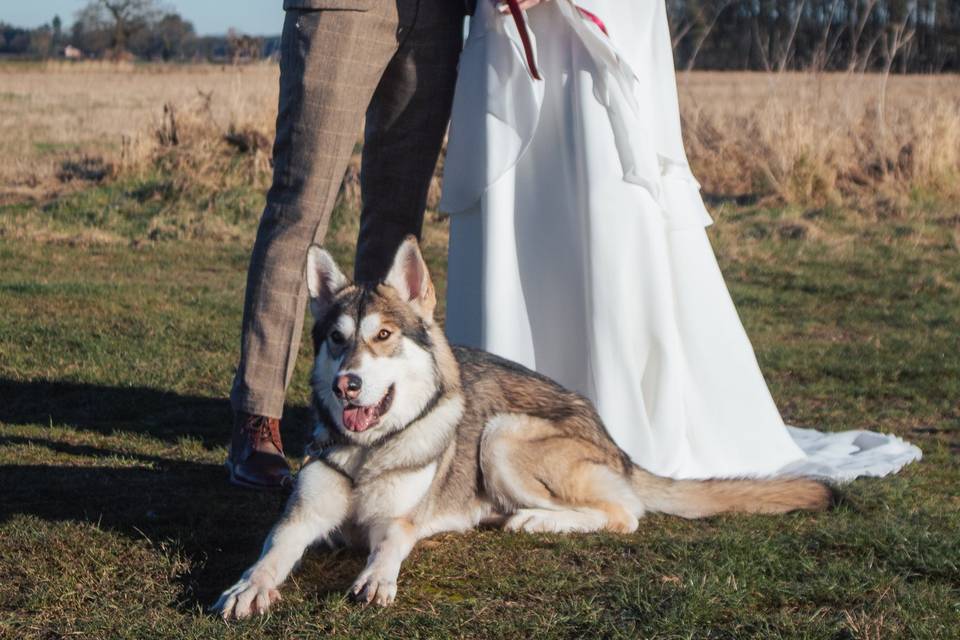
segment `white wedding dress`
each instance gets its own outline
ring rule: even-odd
[[[552,0],[526,13],[542,81],[532,78],[515,21],[497,13],[491,0],[480,0],[463,52],[446,161],[441,209],[451,214],[446,329],[453,343],[479,347],[537,370],[592,399],[614,440],[640,465],[659,474],[682,478],[764,475],[782,473],[814,475],[839,480],[890,474],[921,455],[917,448],[896,437],[861,431],[825,433],[785,426],[767,388],[718,267],[704,228],[711,223],[683,151],[672,54],[663,1],[581,0],[579,6],[600,19],[608,34],[569,0]]]

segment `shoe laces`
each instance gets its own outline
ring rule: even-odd
[[[247,433],[249,438],[254,442],[266,441],[271,442],[283,455],[283,449],[279,431],[280,421],[262,416],[250,416],[244,425],[244,429]]]

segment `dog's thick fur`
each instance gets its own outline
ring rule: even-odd
[[[367,564],[351,591],[361,601],[387,605],[395,599],[400,565],[419,539],[439,532],[467,530],[485,521],[501,522],[506,529],[539,532],[635,531],[644,512],[656,511],[694,519],[723,512],[781,513],[797,509],[824,509],[832,494],[824,484],[805,479],[678,481],[658,477],[634,465],[610,438],[591,403],[537,373],[483,352],[449,346],[433,317],[436,296],[416,241],[411,237],[401,246],[386,281],[373,288],[351,285],[328,253],[316,246],[310,249],[307,274],[314,325],[315,362],[312,379],[318,450],[300,473],[284,516],[270,533],[259,560],[213,606],[226,618],[242,618],[265,611],[279,596],[278,588],[311,544],[352,533],[371,549]],[[350,401],[335,385],[347,373],[362,379],[362,389]],[[373,419],[360,425],[346,415],[365,410]]]

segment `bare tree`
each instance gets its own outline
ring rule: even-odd
[[[232,28],[228,30],[227,38],[229,54],[231,59],[231,63],[235,65],[245,62],[255,61],[260,59],[263,46],[262,38],[239,33],[239,32]]]
[[[849,37],[849,47],[848,70],[852,71],[864,69],[867,65],[873,48],[875,47],[878,36],[873,39],[865,53],[860,50],[860,44],[866,26],[879,0],[852,0],[849,9],[850,22]]]
[[[825,70],[828,66],[835,50],[844,32],[843,27],[833,31],[834,21],[843,0],[832,0],[829,10],[822,23],[822,30],[816,46],[812,53],[810,64],[811,70],[817,72]]]
[[[709,37],[715,26],[726,8],[733,4],[734,0],[717,0],[713,5],[713,12],[709,22],[702,27],[693,49],[687,62],[686,71],[692,70],[699,52]],[[704,16],[705,10],[701,10],[700,16]]]
[[[911,43],[916,33],[916,15],[917,7],[916,0],[908,0],[902,18],[888,27],[881,35],[881,41],[882,45],[881,52],[884,62],[879,103],[879,113],[881,126],[885,125],[885,111],[888,81],[895,60],[900,52]]]
[[[681,6],[685,10],[676,12],[676,15],[671,16],[674,28],[672,30],[672,46],[675,50],[682,40],[686,37],[693,27],[702,22],[707,6],[706,4],[700,4],[699,7],[693,15],[688,15],[685,4]],[[675,3],[669,6],[674,7]]]
[[[157,0],[92,0],[77,13],[77,23],[83,23],[88,32],[101,28],[109,30],[110,36],[110,49],[113,57],[122,57],[127,50],[129,41],[134,34],[156,21],[162,12]]]
[[[794,44],[797,31],[807,0],[800,0],[800,3],[793,3],[795,8],[792,22],[789,33],[784,43],[781,45],[777,62],[777,72],[784,72],[794,53]]]
[[[772,69],[768,53],[770,42],[770,35],[767,31],[765,37],[761,34],[761,30],[758,16],[754,15],[751,20],[751,33],[756,45],[757,51],[764,71],[770,72]]]

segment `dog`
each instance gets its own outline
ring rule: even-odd
[[[385,606],[395,601],[400,566],[419,540],[441,532],[465,531],[484,523],[498,523],[508,530],[534,532],[634,532],[645,512],[659,512],[695,519],[725,512],[779,513],[827,508],[832,490],[816,480],[798,478],[748,479],[696,481],[661,478],[640,468],[614,443],[590,401],[535,372],[479,350],[450,346],[435,319],[436,293],[416,239],[404,240],[384,281],[374,286],[352,285],[328,252],[315,245],[308,251],[307,270],[315,359],[311,379],[315,425],[313,454],[299,473],[284,515],[268,536],[258,561],[212,607],[228,620],[266,612],[280,597],[278,589],[310,545],[351,534],[370,549],[368,561],[350,591],[358,601]]]

